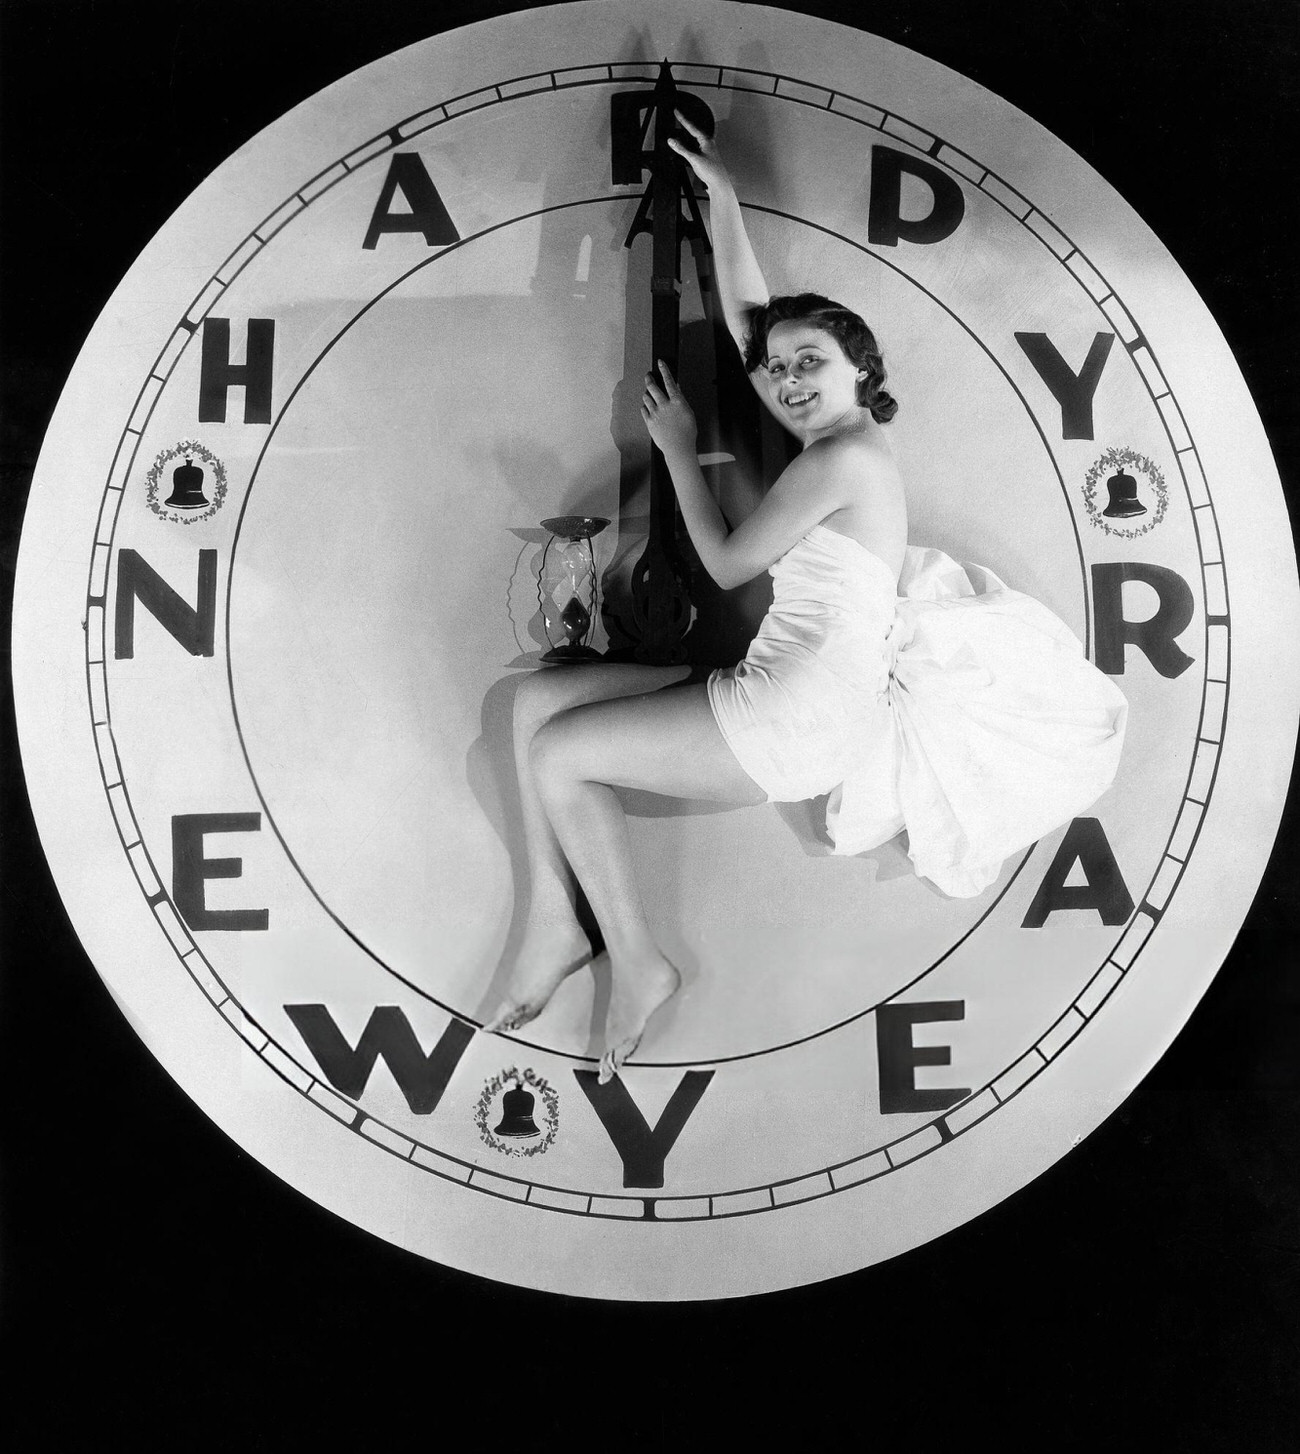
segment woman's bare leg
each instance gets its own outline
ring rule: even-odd
[[[531,763],[531,747],[537,731],[559,713],[577,706],[654,691],[683,679],[690,672],[688,666],[660,667],[600,662],[589,666],[541,668],[521,684],[514,706],[513,745],[519,784],[529,885],[529,900],[524,935],[508,984],[506,1002],[484,1029],[494,1032],[520,1028],[538,1015],[565,977],[591,960],[591,945],[575,914],[575,880],[539,797]]]
[[[626,818],[615,788],[634,788],[672,796],[755,806],[766,796],[741,769],[718,731],[703,685],[649,695],[580,706],[555,716],[532,735],[531,763],[538,796],[563,853],[586,894],[602,930],[610,959],[613,984],[601,1078],[607,1081],[635,1049],[650,1017],[676,990],[681,978],[654,941],[634,875]]]

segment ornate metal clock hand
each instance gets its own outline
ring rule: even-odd
[[[678,368],[681,245],[690,240],[700,275],[701,291],[708,291],[710,280],[703,262],[710,249],[700,210],[686,167],[666,144],[675,127],[674,111],[680,110],[702,129],[713,132],[713,113],[699,97],[677,91],[669,63],[665,58],[654,90],[617,93],[611,99],[612,174],[615,185],[638,182],[648,168],[650,179],[624,244],[629,249],[639,234],[648,232],[653,239],[651,364],[661,358],[676,375]],[[630,577],[633,655],[638,662],[673,665],[687,659],[683,639],[691,622],[691,602],[683,563],[676,542],[676,501],[666,462],[658,449],[652,449],[648,541]],[[653,125],[653,145],[647,150],[644,143]]]

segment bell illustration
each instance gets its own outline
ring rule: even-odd
[[[1103,516],[1114,518],[1125,518],[1146,514],[1146,508],[1137,498],[1137,480],[1122,469],[1108,479],[1109,504],[1102,511]]]
[[[494,1129],[495,1135],[511,1138],[530,1138],[541,1134],[533,1118],[534,1096],[517,1081],[514,1088],[506,1092],[502,1099],[502,1119]]]
[[[168,506],[182,508],[202,508],[208,506],[209,502],[202,492],[203,471],[200,467],[193,465],[191,458],[187,456],[184,465],[176,468],[172,476],[173,488],[172,493],[164,503]]]

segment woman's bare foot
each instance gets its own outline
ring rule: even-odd
[[[585,933],[576,922],[569,926],[549,926],[527,930],[508,985],[505,1002],[494,1018],[483,1026],[486,1033],[507,1033],[520,1028],[539,1016],[564,979],[592,962],[591,946]]]
[[[606,1026],[606,1043],[608,1047],[600,1063],[598,1082],[603,1085],[616,1075],[638,1046],[649,1020],[672,996],[680,986],[681,975],[665,957],[656,954],[653,958],[632,964],[625,960],[611,965],[612,987]]]

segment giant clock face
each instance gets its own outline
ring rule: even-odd
[[[1131,209],[1077,157],[1009,105],[908,50],[824,23],[755,7],[610,4],[492,20],[402,51],[325,90],[256,138],[200,188],[149,246],[111,301],[70,379],[39,465],[20,558],[14,655],[24,759],[43,841],[74,922],[96,964],[162,1063],[245,1148],[324,1205],[422,1255],[507,1282],[614,1298],[722,1297],[811,1281],[874,1263],[966,1221],[1036,1175],[1103,1119],[1165,1048],[1229,948],[1271,847],[1296,732],[1295,569],[1280,491],[1246,388],[1194,290]],[[607,515],[596,559],[614,586],[644,539],[648,450],[634,402],[650,351],[648,242],[623,247],[645,183],[611,183],[610,106],[653,85],[660,56],[712,112],[773,291],[813,287],[855,306],[877,329],[901,410],[890,431],[908,486],[913,539],[990,568],[1061,614],[1131,703],[1120,777],[1096,807],[1015,858],[981,898],[950,900],[912,875],[900,843],[849,859],[831,857],[814,805],[729,810],[629,796],[634,851],[656,934],[687,982],[618,1081],[595,1083],[607,987],[587,973],[568,980],[544,1016],[510,1039],[479,1032],[502,993],[526,888],[509,738],[512,697],[546,645],[537,610],[543,517]],[[722,492],[766,450],[742,448],[712,390],[717,362],[690,258],[682,286],[683,378],[700,402],[705,466]],[[733,632],[763,606],[702,602]]]

